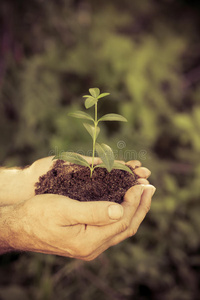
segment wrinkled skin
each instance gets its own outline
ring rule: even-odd
[[[139,184],[130,188],[126,193],[122,204],[112,203],[106,201],[80,202],[64,196],[48,194],[40,195],[35,196],[34,187],[40,176],[44,174],[51,169],[53,164],[52,157],[46,157],[35,162],[29,167],[23,170],[25,176],[20,178],[26,178],[26,184],[23,191],[17,192],[17,187],[22,186],[15,184],[14,192],[16,196],[12,198],[10,193],[10,205],[1,207],[2,222],[0,225],[0,230],[4,229],[4,234],[1,238],[0,247],[2,253],[14,250],[27,251],[31,251],[70,257],[85,260],[91,260],[95,258],[108,248],[118,243],[135,234],[150,208],[152,197],[156,188],[149,184],[147,179],[150,175],[150,171],[146,168],[142,167],[140,161],[131,161],[127,163],[133,167],[138,166],[135,172],[139,177]],[[85,157],[90,164],[91,158]],[[101,162],[97,157],[95,163]]]

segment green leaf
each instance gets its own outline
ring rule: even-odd
[[[97,103],[97,99],[93,98],[87,98],[85,101],[85,105],[86,109],[87,109],[91,107],[95,104]]]
[[[95,127],[87,123],[83,123],[84,126],[93,139],[94,141]],[[96,130],[96,140],[98,136],[100,131],[100,129],[97,125]]]
[[[132,176],[133,174],[133,173],[129,167],[121,163],[115,161],[113,165],[112,169],[118,169],[129,172]],[[95,165],[94,169],[97,168],[101,167],[102,168],[106,168],[106,165],[104,163],[100,163],[102,164]]]
[[[120,121],[127,122],[127,119],[124,117],[118,114],[110,113],[111,114],[107,114],[101,117],[98,121]]]
[[[100,95],[100,91],[99,88],[90,88],[89,91],[91,95],[95,98],[96,98]]]
[[[102,98],[106,96],[110,95],[110,93],[102,93],[96,98],[98,99]]]
[[[100,168],[98,167],[102,168],[106,168],[106,165],[103,163],[97,165],[96,166],[95,164],[94,169],[96,168]]]
[[[80,111],[77,111],[73,113],[69,113],[68,116],[69,116],[82,119],[86,119],[94,121],[92,117],[88,114],[84,112]]]
[[[84,95],[83,98],[92,98],[93,100],[94,97],[90,95]]]
[[[81,156],[78,154],[71,152],[64,152],[60,155],[56,155],[53,159],[59,159],[63,160],[76,164],[88,167],[90,167],[89,163]]]
[[[109,146],[105,144],[101,144],[101,145],[97,143],[96,146],[96,150],[98,154],[98,155],[102,160],[105,165],[105,166],[109,173],[111,171],[114,163],[114,154],[112,150]]]
[[[113,167],[113,169],[118,169],[126,171],[132,174],[133,176],[133,173],[129,167],[123,164],[118,162],[114,162]]]

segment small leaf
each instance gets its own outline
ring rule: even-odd
[[[85,101],[85,105],[86,109],[87,109],[91,107],[95,104],[97,103],[97,99],[93,98],[87,98]]]
[[[129,167],[121,163],[115,161],[113,165],[113,169],[118,169],[126,171],[132,174],[133,176],[133,173]]]
[[[107,114],[101,117],[98,121],[120,121],[127,122],[127,119],[124,117],[118,114],[117,114],[109,113],[111,114]]]
[[[114,163],[114,154],[112,150],[109,146],[105,144],[101,144],[101,145],[97,143],[96,146],[96,150],[98,154],[98,155],[102,160],[105,165],[105,166],[109,173],[111,171]]]
[[[96,98],[98,99],[102,98],[106,96],[110,95],[110,93],[102,93]]]
[[[63,160],[76,164],[88,167],[90,167],[89,163],[81,156],[78,154],[71,152],[65,152],[60,155],[57,155],[53,158],[55,159],[59,159]]]
[[[98,167],[102,168],[106,168],[105,164],[103,163],[97,165],[96,166],[95,164],[94,169],[96,168],[100,168]]]
[[[96,98],[100,95],[100,91],[99,88],[90,88],[89,91],[91,95],[95,98]]]
[[[68,116],[69,116],[82,119],[86,119],[94,121],[92,117],[88,114],[84,112],[80,111],[77,111],[73,113],[69,113]]]
[[[92,98],[93,100],[94,97],[90,95],[84,95],[83,98]]]
[[[93,139],[94,141],[95,127],[87,123],[83,123],[84,126]],[[100,129],[97,125],[96,130],[96,140],[98,136],[100,131]]]

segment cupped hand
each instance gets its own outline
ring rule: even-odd
[[[31,251],[70,257],[86,260],[91,260],[95,258],[108,248],[135,234],[150,207],[152,195],[155,191],[154,187],[150,185],[138,185],[129,189],[125,195],[122,205],[105,201],[93,202],[80,202],[63,196],[47,194],[43,195],[38,195],[15,205],[10,219],[12,237],[9,242],[11,248],[23,251]]]

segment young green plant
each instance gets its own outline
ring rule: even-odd
[[[61,159],[69,162],[88,167],[90,170],[90,177],[92,177],[93,172],[95,168],[99,167],[106,168],[109,173],[113,169],[120,169],[128,172],[132,174],[132,171],[125,165],[121,163],[114,160],[114,154],[112,150],[109,146],[104,143],[100,144],[96,142],[99,134],[100,133],[99,122],[108,121],[118,121],[127,122],[126,118],[118,114],[110,113],[103,116],[98,119],[98,101],[104,97],[110,95],[110,93],[100,93],[99,88],[89,88],[90,95],[82,96],[87,99],[85,101],[85,108],[88,109],[94,106],[94,118],[88,114],[82,111],[77,111],[69,114],[69,116],[90,121],[90,123],[83,123],[83,125],[88,132],[92,138],[92,161],[91,165],[81,156],[78,154],[70,152],[65,152],[60,155],[54,157],[54,159]],[[95,154],[95,150],[101,159],[103,163],[95,165],[94,162]]]

